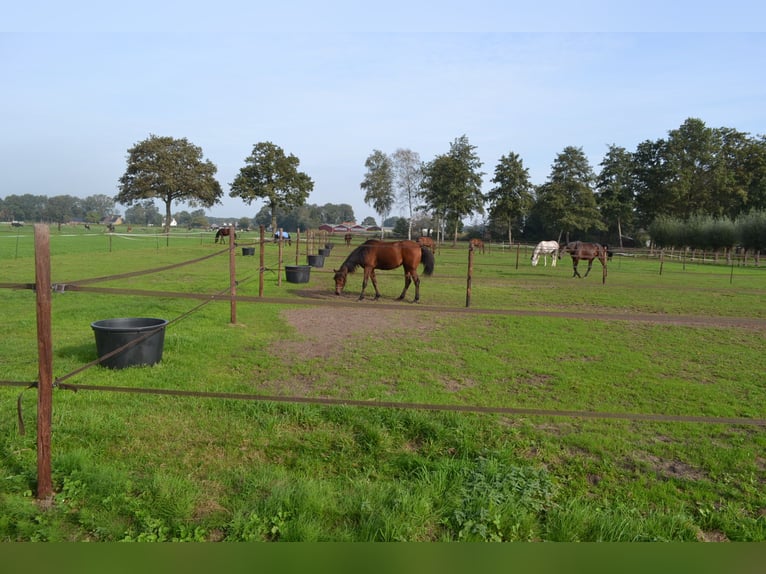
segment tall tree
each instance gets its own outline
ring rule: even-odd
[[[559,231],[559,239],[565,233],[568,239],[570,232],[587,232],[592,229],[602,230],[606,228],[600,218],[593,189],[595,175],[582,149],[568,145],[557,157],[552,166],[551,174],[546,182],[537,188],[537,204],[543,217]]]
[[[264,199],[271,214],[271,229],[277,230],[277,215],[280,210],[289,211],[304,205],[314,185],[312,179],[306,174],[298,170],[300,160],[292,154],[286,155],[280,147],[270,142],[262,142],[254,145],[251,155],[245,159],[245,164],[231,185],[230,197],[240,197],[248,204],[257,199]]]
[[[449,153],[437,157],[424,167],[423,188],[423,198],[427,206],[441,219],[453,226],[453,243],[456,243],[458,231],[463,218],[475,213],[484,214],[484,199],[481,189],[483,172],[479,171],[482,163],[475,151],[475,147],[470,144],[467,137],[463,135],[452,142]]]
[[[665,214],[670,215],[673,211],[670,207],[669,195],[665,192],[667,182],[671,179],[672,175],[666,160],[666,141],[661,139],[656,141],[646,140],[638,144],[636,150],[632,155],[632,192],[635,199],[637,223],[646,229],[659,215]]]
[[[194,207],[198,206],[209,207],[219,202],[223,192],[220,185],[214,176],[218,169],[210,160],[204,160],[201,148],[192,144],[185,138],[178,139],[170,137],[151,135],[148,139],[139,142],[128,150],[127,167],[126,171],[119,181],[119,192],[115,198],[116,202],[129,206],[142,200],[158,198],[165,203],[165,232],[169,233],[171,220],[171,206],[174,201],[184,202]]]
[[[598,192],[597,201],[603,220],[610,231],[615,225],[619,246],[623,246],[623,225],[632,225],[635,206],[632,191],[632,155],[624,149],[613,144],[609,147],[608,151],[601,164],[601,170],[596,181],[596,188]]]
[[[714,131],[706,126],[702,120],[690,117],[677,129],[669,132],[666,149],[666,160],[669,170],[675,175],[667,182],[666,192],[669,196],[674,215],[686,220],[693,215],[709,212],[711,208],[712,175],[716,152],[716,139]]]
[[[495,168],[494,176],[491,181],[496,185],[487,194],[486,198],[489,204],[490,219],[497,224],[503,222],[506,228],[509,244],[512,244],[514,223],[519,229],[524,216],[528,213],[533,201],[532,191],[533,187],[530,181],[528,169],[523,166],[523,162],[518,154],[511,152],[506,156],[502,156]]]
[[[392,156],[392,160],[394,175],[394,185],[398,198],[400,204],[406,207],[408,216],[408,230],[407,235],[408,239],[412,239],[412,231],[413,213],[420,193],[423,176],[422,165],[419,154],[411,150],[398,148]]]
[[[361,189],[365,190],[364,202],[374,208],[381,218],[381,236],[383,236],[382,223],[393,207],[395,200],[393,181],[394,175],[392,161],[386,154],[379,150],[373,150],[372,154],[365,161],[366,172],[363,180],[360,184]]]

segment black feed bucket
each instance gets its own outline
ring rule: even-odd
[[[310,266],[319,268],[323,267],[324,261],[324,256],[319,254],[315,255],[307,255],[308,263]]]
[[[331,249],[327,248],[320,248],[319,250],[318,248],[318,252],[322,257],[326,257],[330,256]]]
[[[254,256],[255,252],[255,248],[253,247],[243,247],[242,250],[242,255],[245,256]]]
[[[165,327],[169,322],[163,319],[149,318],[117,318],[98,321],[90,324],[94,331],[98,356],[101,357],[153,331],[157,332],[111,357],[105,360],[100,364],[113,369],[120,369],[131,366],[144,365],[153,365],[161,360],[163,352]]]
[[[309,282],[311,266],[307,265],[301,265],[297,266],[285,266],[286,280],[291,283],[305,283]]]

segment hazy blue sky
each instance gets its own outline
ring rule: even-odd
[[[263,205],[229,198],[230,185],[255,143],[269,140],[300,159],[300,166],[316,183],[308,203],[350,203],[359,221],[375,212],[363,202],[364,161],[375,148],[390,154],[398,148],[412,149],[426,162],[447,151],[452,141],[465,134],[483,162],[485,192],[501,155],[519,153],[535,184],[544,183],[557,154],[567,146],[582,147],[596,172],[610,143],[633,150],[640,141],[660,139],[691,117],[700,118],[710,127],[731,127],[755,136],[766,133],[766,55],[765,10],[738,0],[723,3],[654,1],[634,2],[540,2],[521,8],[507,1],[371,3],[282,1],[266,9],[257,2],[55,2],[33,0],[6,8],[0,30],[0,198],[11,194],[60,195],[116,194],[129,147],[153,134],[190,139],[218,168],[217,177],[224,190],[223,204],[207,211],[217,217],[252,217]]]

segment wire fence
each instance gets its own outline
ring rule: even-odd
[[[229,253],[234,246],[230,245],[209,254],[169,265],[107,276],[96,277],[55,284],[53,288],[56,292],[75,291],[112,295],[184,298],[202,301],[156,330],[150,330],[126,344],[54,379],[53,388],[74,391],[87,391],[166,395],[188,397],[327,405],[449,411],[535,416],[617,419],[641,421],[755,425],[766,426],[766,419],[672,415],[620,412],[582,411],[503,407],[480,405],[448,405],[402,402],[366,401],[298,396],[274,396],[247,394],[213,393],[196,391],[81,385],[66,382],[82,372],[103,362],[152,336],[158,331],[190,317],[210,303],[216,301],[268,302],[282,304],[296,304],[295,299],[245,296],[232,296],[229,286],[214,293],[186,293],[162,291],[98,287],[92,284],[154,274],[199,263]],[[447,312],[456,313],[571,316],[567,313],[492,309],[460,309],[419,305],[417,311],[443,313]],[[282,261],[272,255],[269,266],[259,267],[253,274],[238,281],[243,284],[266,272],[275,270],[282,266]],[[355,302],[322,300],[309,300],[299,302],[304,305],[355,306]],[[22,381],[0,380],[0,386],[35,388],[39,381]],[[35,289],[35,284],[17,283],[0,283],[0,288],[15,289]],[[623,314],[600,314],[599,320],[625,320]],[[671,322],[673,318],[648,315],[644,318],[637,316],[635,320],[659,321],[666,320]],[[517,244],[512,248],[531,252],[534,246]],[[248,243],[238,243],[236,246],[265,244],[265,239]],[[23,434],[20,394],[18,407],[20,428]],[[494,245],[500,249],[506,249],[505,245]],[[389,305],[390,309],[400,309],[395,305]],[[386,304],[376,306],[385,309]]]

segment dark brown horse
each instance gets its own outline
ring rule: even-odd
[[[345,245],[350,247],[352,239],[352,234],[350,233],[346,233],[344,237]]]
[[[417,270],[422,261],[424,268],[424,275],[430,275],[434,272],[435,260],[433,254],[430,250],[413,241],[408,240],[392,242],[386,242],[375,239],[371,239],[354,249],[334,275],[336,295],[340,295],[345,286],[348,273],[353,273],[357,267],[364,267],[364,277],[359,300],[363,299],[367,283],[371,278],[375,293],[375,300],[381,296],[376,282],[375,269],[390,270],[403,266],[405,277],[405,283],[404,288],[398,300],[404,299],[407,290],[411,282],[414,282],[416,291],[414,301],[419,301],[419,292],[420,280]]]
[[[567,252],[572,256],[574,274],[573,277],[582,277],[577,270],[578,264],[581,259],[588,261],[588,267],[584,277],[587,277],[591,269],[594,259],[599,259],[603,268],[603,282],[605,281],[607,272],[607,249],[602,245],[595,243],[586,243],[579,241],[575,241],[562,246],[560,250],[560,256]]]
[[[228,227],[220,227],[216,232],[215,239],[215,243],[219,243],[219,238],[223,244],[224,238],[229,237],[231,242],[231,234],[233,233],[234,240],[237,237],[235,232],[233,232],[232,228]]]
[[[471,248],[476,251],[480,251],[482,253],[486,252],[485,251],[484,243],[481,239],[475,238],[474,238],[470,240],[469,244],[469,248]]]

